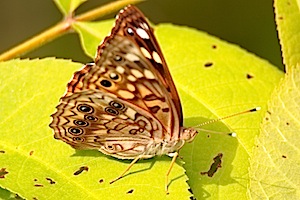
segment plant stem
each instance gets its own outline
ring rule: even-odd
[[[102,17],[108,14],[120,9],[129,4],[135,4],[140,2],[143,0],[123,0],[121,1],[116,1],[108,4],[86,12],[76,17],[68,17],[59,23],[53,26],[41,33],[16,46],[0,55],[0,61],[5,61],[17,57],[35,49],[41,46],[46,43],[55,39],[72,30],[72,24],[76,21],[87,21]]]
[[[78,21],[91,21],[97,18],[104,16],[122,8],[129,4],[134,4],[144,1],[142,0],[122,0],[124,1],[119,1],[113,2],[89,11],[89,12],[84,13],[75,17],[75,20]]]

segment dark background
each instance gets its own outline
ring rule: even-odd
[[[283,69],[279,43],[277,36],[274,18],[273,0],[267,0],[184,0],[149,0],[137,5],[153,23],[169,22],[171,23],[193,27],[232,43],[236,44],[259,56],[268,60],[273,64]],[[0,52],[3,52],[55,24],[63,17],[52,0],[0,0]],[[65,35],[22,57],[32,57],[30,58],[55,56],[61,58],[67,58],[84,63],[92,61],[91,59],[85,56],[80,47],[79,39],[75,33]],[[79,7],[76,13],[81,13],[97,6],[111,1],[105,0],[89,0]],[[110,18],[115,15],[110,15],[105,18]]]

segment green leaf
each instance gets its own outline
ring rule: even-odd
[[[80,5],[86,1],[88,0],[54,0],[54,2],[55,2],[57,6],[64,15],[65,16],[67,16],[75,11]]]
[[[96,48],[100,43],[109,33],[113,25],[114,21],[115,20],[102,20],[104,21],[94,22],[77,22],[73,23],[72,27],[78,32],[84,52],[93,59],[96,54],[97,48]]]
[[[300,166],[300,143],[299,145],[300,137],[299,133],[300,127],[299,116],[300,94],[299,96],[300,84],[300,70],[299,65],[294,68],[290,68],[281,84],[274,92],[268,106],[268,111],[264,119],[262,126],[262,131],[260,135],[257,139],[251,162],[250,179],[250,191],[249,195],[251,199],[269,199],[273,197],[277,199],[300,199],[300,194],[299,190],[300,186],[300,176],[299,172]]]
[[[140,161],[130,170],[130,174],[113,184],[109,184],[109,181],[115,178],[125,170],[130,161],[116,160],[97,151],[86,150],[76,151],[68,145],[53,138],[53,133],[48,125],[51,120],[50,115],[54,112],[60,98],[63,94],[67,84],[75,70],[79,69],[83,65],[71,61],[49,58],[40,60],[14,60],[0,63],[1,72],[0,77],[1,92],[0,107],[1,138],[0,143],[0,169],[5,168],[8,173],[0,181],[0,186],[27,199],[83,199],[139,199],[147,194],[148,199],[165,199],[166,195],[164,190],[165,174],[170,164],[170,158],[164,156],[159,158]],[[170,192],[169,199],[187,199],[190,195],[186,181],[185,171],[182,167],[182,162],[178,161],[173,168],[170,178],[172,182],[169,188]],[[83,166],[87,166],[89,170],[77,175],[73,174]]]
[[[295,66],[299,63],[300,57],[300,50],[299,46],[300,36],[300,12],[299,7],[300,5],[298,0],[275,0],[274,4],[276,17],[277,28],[281,46],[282,50],[283,57],[284,63],[287,68]]]
[[[200,133],[192,144],[186,144],[181,151],[189,179],[189,183],[196,197],[200,199],[207,195],[213,198],[225,199],[229,196],[235,199],[245,199],[249,180],[248,176],[249,158],[251,154],[255,137],[259,131],[259,125],[266,109],[266,105],[272,90],[277,85],[282,74],[276,67],[236,46],[227,43],[194,29],[164,24],[156,27],[155,33],[163,51],[181,98],[184,109],[185,125],[190,126],[199,124],[210,119],[224,116],[258,106],[263,107],[262,111],[229,119],[223,123],[217,123],[204,127],[205,129],[225,132],[234,131],[238,133],[238,138],[231,138],[225,135]],[[104,33],[109,31],[108,26],[113,22],[105,21],[106,22],[89,23],[81,22],[76,24],[76,29],[80,35],[84,49],[88,55],[96,55],[94,45],[104,38]],[[200,172],[208,171],[217,153],[223,153],[222,168],[211,178],[200,174]]]

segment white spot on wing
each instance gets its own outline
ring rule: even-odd
[[[145,69],[144,72],[146,78],[149,79],[155,79],[155,77],[153,73],[149,70]]]
[[[148,34],[145,30],[141,28],[137,28],[136,31],[139,36],[143,39],[149,39],[149,35]]]
[[[126,90],[120,90],[117,92],[122,98],[127,99],[133,99],[134,98],[134,94]]]
[[[145,76],[140,72],[140,71],[135,69],[131,69],[131,73],[137,78],[141,78]]]
[[[144,47],[140,47],[140,49],[143,55],[147,58],[151,59],[151,55],[150,54]]]
[[[131,92],[135,91],[135,89],[134,85],[130,84],[131,83],[127,83],[127,86],[128,90],[132,91]]]
[[[126,78],[130,81],[133,82],[135,82],[137,80],[134,76],[130,75]]]
[[[127,53],[125,56],[127,60],[131,61],[132,62],[141,60],[139,58],[139,57],[134,54],[130,53]]]
[[[161,59],[157,52],[154,51],[152,54],[153,55],[153,59],[158,63],[162,64],[162,60]]]
[[[123,67],[119,66],[117,66],[116,69],[116,71],[120,73],[121,74],[122,74],[126,71],[125,70]]]

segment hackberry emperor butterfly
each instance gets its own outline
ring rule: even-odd
[[[85,65],[81,70],[76,72],[67,86],[67,92],[61,99],[56,112],[52,115],[53,120],[49,126],[54,129],[56,139],[60,139],[77,149],[96,149],[107,155],[122,159],[134,159],[129,166],[115,181],[122,177],[137,160],[166,154],[174,157],[166,176],[166,190],[168,182],[168,175],[178,155],[178,151],[185,143],[193,140],[197,133],[196,129],[183,127],[183,117],[179,97],[166,63],[159,46],[154,36],[152,29],[141,12],[133,6],[127,6],[117,16],[116,23],[109,35],[98,48],[95,63]]]

